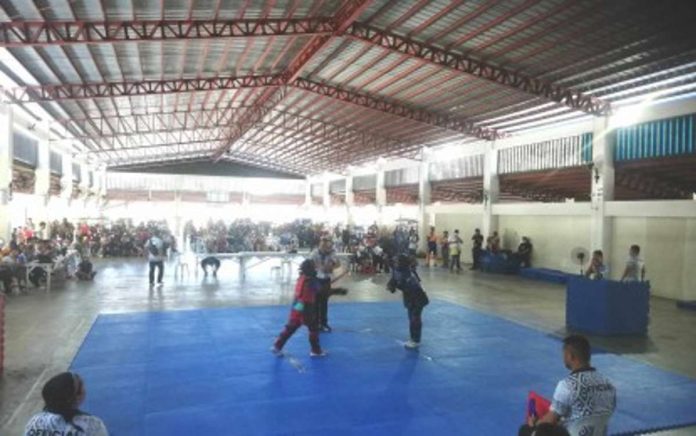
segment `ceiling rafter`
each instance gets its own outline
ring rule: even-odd
[[[342,34],[359,16],[373,0],[348,0],[331,20],[335,28],[333,34],[313,36],[294,59],[282,75],[282,84],[286,85],[292,82],[299,76],[313,56],[321,50],[330,40],[332,36]],[[269,111],[285,98],[287,90],[284,85],[272,90],[266,90],[257,100],[252,108],[243,114],[240,120],[231,130],[228,144],[223,145],[213,154],[212,158],[217,159],[228,150],[234,148],[235,143],[240,139],[269,113]]]
[[[493,140],[502,136],[499,132],[476,125],[471,122],[446,115],[433,113],[422,109],[413,108],[367,95],[325,84],[314,82],[304,79],[297,79],[292,85],[300,89],[364,107],[433,126],[453,131],[469,136],[473,136],[487,140]]]
[[[32,46],[109,43],[132,41],[155,41],[228,38],[317,35],[330,35],[336,31],[335,23],[327,17],[312,17],[310,18],[280,18],[217,20],[144,20],[122,21],[13,21],[0,23],[0,45],[10,48]]]
[[[219,109],[208,110],[167,112],[160,111],[152,113],[121,116],[114,116],[74,119],[61,119],[57,123],[64,126],[74,125],[84,129],[87,134],[75,136],[75,139],[95,139],[116,136],[133,136],[139,134],[155,133],[162,131],[191,130],[225,126],[234,118],[236,111],[223,111]]]
[[[270,75],[258,76],[251,75],[236,77],[220,77],[140,81],[70,84],[63,84],[1,88],[0,89],[11,102],[18,103],[82,99],[103,98],[144,95],[155,95],[171,93],[265,87],[281,85],[280,77],[276,75]]]
[[[460,72],[535,96],[544,98],[593,115],[607,115],[612,111],[609,103],[592,96],[585,95],[580,92],[529,76],[457,53],[413,40],[402,36],[360,23],[355,23],[346,31],[346,35],[357,40],[363,41],[443,67],[456,70]]]

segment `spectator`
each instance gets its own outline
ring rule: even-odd
[[[604,263],[603,254],[602,250],[595,250],[592,254],[590,264],[584,275],[588,278],[595,280],[600,280],[604,278],[608,271],[608,269]]]
[[[522,268],[529,268],[531,265],[531,258],[533,247],[529,238],[525,236],[522,237],[522,241],[518,247],[518,252],[517,250],[516,256],[519,261]]]
[[[472,251],[472,257],[473,263],[471,269],[472,270],[478,269],[480,266],[480,258],[482,251],[483,237],[478,228],[477,227],[474,234],[471,239],[473,244]]]
[[[460,238],[458,229],[456,229],[453,235],[450,239],[449,243],[450,255],[450,271],[454,270],[456,264],[458,274],[461,270],[460,260],[461,254],[461,247],[463,240]]]
[[[558,383],[554,393],[550,411],[537,422],[533,422],[533,418],[524,426],[520,430],[520,434],[529,434],[522,431],[530,431],[534,426],[547,423],[554,425],[560,424],[565,427],[571,436],[589,435],[606,436],[608,428],[608,423],[615,409],[616,403],[616,395],[615,388],[608,379],[590,366],[591,352],[589,341],[585,337],[577,335],[569,335],[563,341],[563,357],[565,366],[572,372]]]
[[[343,252],[349,252],[350,239],[351,239],[350,227],[346,226],[341,232],[341,236]]]
[[[50,231],[46,223],[46,222],[41,221],[39,225],[38,238],[42,241],[50,241],[51,239]]]
[[[153,235],[148,242],[149,274],[149,283],[151,287],[155,285],[155,269],[158,269],[157,283],[160,287],[163,283],[164,265],[164,258],[166,251],[164,243],[159,236],[159,231],[155,231]]]
[[[621,281],[631,282],[644,281],[645,277],[645,268],[643,260],[639,257],[640,253],[640,247],[637,245],[631,245],[629,252],[629,256],[622,276]]]
[[[74,275],[80,280],[85,281],[89,281],[93,280],[96,275],[96,271],[94,271],[92,262],[86,257],[81,259],[81,261],[78,265],[77,271]]]
[[[449,268],[450,256],[449,239],[449,235],[448,231],[444,231],[441,240],[441,251],[443,263],[441,264],[445,268]]]
[[[415,229],[411,228],[409,231],[408,242],[408,251],[411,256],[416,256],[419,241],[419,237]]]
[[[102,420],[78,409],[86,397],[86,392],[83,380],[77,374],[70,372],[64,372],[53,377],[43,386],[42,393],[45,404],[44,410],[31,418],[25,428],[24,436],[55,435],[108,436],[108,432]]]
[[[491,253],[496,254],[499,252],[500,248],[500,239],[496,230],[492,233],[494,234],[489,237],[488,241],[488,246],[487,248]]]
[[[427,241],[428,247],[428,251],[426,261],[426,266],[430,268],[431,262],[434,267],[437,256],[437,237],[434,226],[431,226]]]
[[[33,268],[29,275],[29,281],[36,287],[40,287],[42,282],[46,280],[48,275],[52,269],[53,264],[55,259],[47,244],[43,243],[39,244],[38,252],[34,259],[36,262],[49,265],[49,271],[47,271],[42,267]]]

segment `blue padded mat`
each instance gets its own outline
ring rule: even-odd
[[[88,393],[84,409],[103,418],[115,436],[216,434],[223,435],[445,435],[456,434],[489,435],[515,434],[523,419],[527,392],[532,389],[550,398],[557,381],[567,374],[561,362],[560,340],[510,321],[437,300],[425,309],[423,346],[419,352],[404,351],[399,341],[406,338],[408,328],[405,310],[400,303],[367,303],[331,304],[333,333],[321,335],[322,345],[331,352],[327,359],[310,359],[306,329],[300,329],[287,345],[285,358],[275,358],[268,349],[289,314],[287,307],[262,307],[105,315],[99,316],[74,360],[72,369],[85,377]],[[618,409],[610,425],[613,434],[696,424],[696,381],[612,354],[595,354],[592,363],[611,378],[618,389]]]
[[[549,282],[552,283],[566,284],[570,277],[574,276],[574,274],[566,273],[562,271],[544,268],[521,268],[518,274],[530,279]]]

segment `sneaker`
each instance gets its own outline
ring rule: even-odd
[[[404,346],[405,348],[413,350],[418,348],[421,345],[419,344],[421,343],[410,340],[406,342],[405,341]]]
[[[323,325],[320,327],[320,331],[323,332],[328,333],[332,332],[332,328],[328,325]]]
[[[279,357],[283,357],[283,353],[282,349],[277,348],[274,344],[272,347],[271,345],[270,351],[275,355]]]
[[[328,352],[325,350],[320,350],[319,352],[311,351],[310,353],[310,357],[317,358],[319,358],[324,357],[328,355]]]

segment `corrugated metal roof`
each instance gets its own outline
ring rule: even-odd
[[[663,1],[483,0],[458,1],[373,0],[356,19],[380,32],[390,33],[457,54],[613,101],[632,98],[660,89],[667,96],[696,91],[696,32],[693,25],[696,14],[687,2]],[[360,149],[361,144],[336,145],[338,152],[332,154],[332,140],[275,125],[279,117],[261,117],[261,125],[242,125],[242,141],[271,141],[257,146],[244,143],[239,149],[257,150],[254,159],[291,155],[298,165],[317,169],[338,168],[380,153],[412,153],[416,146],[458,141],[467,137],[461,132],[402,115],[410,110],[431,114],[432,120],[445,115],[459,121],[471,121],[510,132],[524,130],[529,123],[536,125],[586,114],[513,87],[478,78],[419,57],[413,47],[409,53],[350,35],[333,35],[306,63],[298,76],[335,89],[333,97],[291,87],[273,110],[290,112],[327,125],[338,125],[370,136],[370,149]],[[274,76],[283,74],[302,51],[320,36],[296,35],[223,38],[190,38],[144,41],[12,46],[9,51],[42,85],[89,84],[250,76]],[[63,21],[182,20],[280,19],[334,16],[348,2],[337,0],[292,1],[184,0],[45,0],[39,4],[23,0],[7,0],[0,8],[7,20]],[[104,117],[129,117],[134,114],[209,111],[243,107],[220,135],[233,133],[246,110],[270,94],[261,89],[241,88],[61,100],[41,103],[49,111],[63,110],[83,128],[73,134],[93,136],[110,133]],[[112,152],[111,163],[126,163],[131,159],[164,155],[176,157],[176,150],[193,153],[220,146],[202,143]],[[19,76],[1,66],[4,71],[19,81]],[[374,138],[386,142],[377,148]],[[159,121],[152,128],[166,129]],[[211,120],[200,128],[213,128]],[[275,148],[286,147],[285,155]]]

